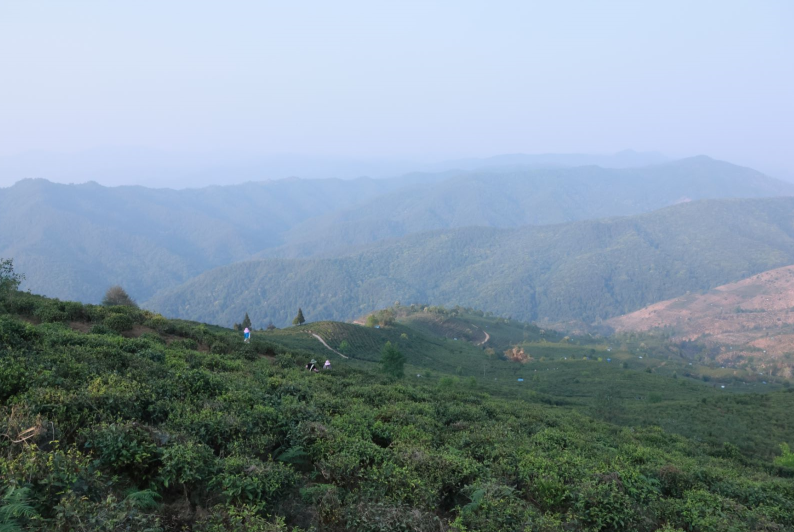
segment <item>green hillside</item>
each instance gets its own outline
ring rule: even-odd
[[[0,476],[0,525],[9,530],[186,530],[207,531],[411,530],[428,531],[793,530],[794,470],[778,459],[777,443],[794,440],[794,427],[782,420],[794,405],[794,394],[781,391],[752,394],[714,388],[703,381],[665,374],[667,361],[654,352],[639,360],[634,352],[580,339],[537,339],[531,329],[526,344],[534,359],[525,365],[500,360],[473,343],[430,335],[413,326],[435,314],[454,321],[452,325],[505,326],[492,337],[505,339],[525,326],[469,311],[404,312],[400,322],[379,329],[329,322],[253,334],[252,344],[243,344],[238,331],[180,321],[125,307],[96,307],[19,294],[0,306]],[[406,377],[397,383],[377,372],[377,350],[388,340],[401,342],[410,361]],[[629,419],[638,412],[648,410],[678,424],[674,432],[693,434],[694,440]],[[315,374],[301,369],[308,359],[331,356],[335,368]],[[334,355],[307,331],[326,336],[334,348],[348,340],[350,359]],[[737,426],[749,431],[764,427],[765,436],[731,444]],[[594,352],[632,361],[632,367],[596,358]],[[711,417],[727,411],[731,426]],[[422,363],[423,377],[412,375]],[[453,359],[459,366],[447,373]]]
[[[794,198],[740,200],[717,200],[686,203],[639,216],[518,229],[470,228],[426,233],[380,243],[343,257],[326,259],[246,261],[207,272],[175,289],[163,291],[146,303],[148,307],[168,315],[230,325],[246,311],[261,325],[271,320],[279,326],[290,322],[297,308],[302,307],[309,320],[349,320],[399,301],[475,307],[526,321],[580,320],[587,323],[621,314],[691,291],[703,290],[794,262]]]

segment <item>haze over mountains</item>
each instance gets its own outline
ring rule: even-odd
[[[790,256],[787,230],[775,220],[787,220],[786,202],[697,203],[705,199],[754,198],[794,195],[794,185],[770,178],[753,170],[703,156],[641,167],[562,166],[597,160],[578,156],[556,156],[557,168],[525,166],[526,156],[497,157],[503,164],[488,169],[409,174],[389,179],[322,180],[288,179],[182,190],[54,184],[43,180],[25,180],[0,192],[0,257],[11,257],[27,277],[25,288],[53,297],[97,302],[110,284],[122,284],[136,299],[175,316],[226,323],[241,305],[283,325],[299,305],[315,318],[351,318],[397,300],[470,305],[529,320],[590,320],[610,317],[677,294],[676,288],[703,289],[787,263]],[[664,282],[655,282],[653,275],[633,275],[636,256],[663,273]],[[689,201],[693,204],[643,217],[588,223],[572,222],[642,214]],[[742,239],[724,231],[741,219],[749,228],[747,246],[734,246]],[[611,158],[614,165],[630,166],[647,155],[624,152]],[[700,264],[705,256],[720,257],[719,264]],[[277,260],[236,264],[257,257]],[[679,227],[679,212],[692,224]],[[769,219],[769,208],[782,218]],[[289,258],[322,259],[294,262]],[[197,278],[207,271],[233,265]]]
[[[755,171],[705,157],[696,157],[673,162],[631,169],[608,169],[592,165],[562,169],[544,169],[524,168],[469,172],[431,183],[402,188],[359,204],[304,221],[286,233],[286,247],[265,251],[264,256],[305,257],[326,253],[333,254],[353,246],[430,230],[472,226],[495,227],[517,227],[525,225],[543,225],[607,217],[638,214],[682,202],[714,198],[762,197],[794,194],[794,185],[777,181]]]
[[[141,148],[99,148],[91,150],[71,153],[32,152],[0,157],[0,187],[10,186],[23,179],[44,179],[60,183],[80,183],[95,181],[105,186],[138,185],[160,188],[194,188],[215,185],[228,185],[298,176],[305,179],[322,179],[331,178],[352,179],[364,176],[375,178],[389,178],[416,171],[437,173],[453,170],[477,170],[521,166],[550,167],[569,167],[587,165],[597,165],[607,168],[628,168],[664,162],[668,159],[660,153],[626,150],[610,155],[572,154],[513,154],[482,158],[457,159],[435,162],[428,162],[403,159],[362,159],[298,155],[240,156],[200,153],[173,153]]]

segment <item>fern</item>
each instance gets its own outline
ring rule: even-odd
[[[9,487],[6,492],[0,500],[0,532],[22,532],[23,528],[19,521],[20,518],[27,519],[33,518],[36,514],[35,510],[29,503],[28,497],[30,490],[26,488],[13,487]]]
[[[142,510],[150,510],[156,508],[158,504],[157,500],[161,496],[156,492],[148,489],[139,491],[135,490],[128,492],[126,499],[133,507]]]

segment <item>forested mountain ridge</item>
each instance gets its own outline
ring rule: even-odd
[[[567,168],[524,168],[506,169],[501,172],[472,172],[434,183],[400,189],[355,206],[304,221],[289,231],[285,239],[289,243],[283,248],[265,250],[263,255],[269,257],[309,257],[324,253],[332,255],[359,245],[430,230],[475,226],[508,228],[529,225],[543,225],[644,213],[679,203],[704,199],[794,196],[794,185],[770,178],[754,170],[701,156],[639,168],[610,169],[594,166]]]
[[[308,319],[351,319],[396,301],[469,306],[528,321],[580,320],[587,322],[613,317],[689,291],[703,290],[794,262],[794,198],[693,201],[638,216],[546,226],[532,226],[515,229],[465,228],[418,234],[374,244],[365,249],[338,258],[293,260],[277,259],[242,262],[207,272],[177,288],[157,294],[146,305],[164,314],[228,325],[245,310],[261,322],[289,323],[298,307],[302,307]]]
[[[13,257],[27,276],[25,288],[51,296],[97,302],[108,285],[120,283],[138,300],[146,300],[159,291],[176,286],[210,269],[255,257],[293,257],[338,256],[375,241],[431,230],[479,225],[486,227],[514,227],[529,224],[539,225],[649,211],[678,202],[704,198],[776,196],[794,194],[794,187],[748,169],[702,157],[640,168],[612,169],[589,167],[546,169],[519,167],[475,172],[415,173],[391,179],[323,180],[285,179],[232,186],[179,190],[126,187],[107,188],[96,184],[60,185],[41,180],[26,180],[0,190],[0,256]]]
[[[122,283],[136,298],[145,299],[159,289],[180,283],[210,268],[245,259],[264,248],[283,244],[282,234],[293,225],[311,216],[368,199],[400,185],[397,181],[364,179],[351,181],[286,179],[272,182],[249,183],[244,185],[181,190],[155,189],[140,187],[104,187],[96,184],[64,185],[41,180],[24,180],[9,188],[0,189],[0,256],[12,256],[27,275],[27,286],[37,292],[59,297],[98,301],[109,284]]]

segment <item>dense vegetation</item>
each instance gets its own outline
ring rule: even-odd
[[[162,292],[146,305],[167,315],[229,325],[247,310],[255,322],[290,323],[296,308],[302,307],[308,320],[352,319],[397,301],[472,306],[527,321],[582,320],[588,322],[621,314],[691,291],[703,290],[794,262],[794,200],[787,198],[743,200],[717,200],[688,203],[633,217],[515,229],[469,228],[414,235],[381,243],[341,258],[295,260],[273,259],[240,263],[210,271],[173,290]]]
[[[568,169],[506,168],[469,174],[460,172],[408,175],[393,179],[321,180],[292,179],[181,191],[135,187],[106,188],[93,183],[81,185],[59,185],[40,180],[27,180],[0,190],[0,256],[13,256],[27,276],[27,289],[54,297],[98,303],[109,285],[120,283],[136,301],[147,301],[156,291],[176,286],[209,269],[258,256],[283,257],[314,256],[389,237],[435,229],[471,226],[513,227],[528,224],[543,224],[645,212],[688,199],[792,195],[792,187],[751,170],[703,158],[656,166],[623,170],[588,167]]]
[[[622,374],[621,390],[675,395],[652,400],[654,406],[700,398],[678,420],[688,419],[694,405],[734,401],[733,415],[772,424],[771,402],[789,412],[794,394],[781,391],[760,396],[720,392],[698,381],[664,375],[672,363],[645,346],[643,360],[630,351],[608,352],[636,369],[596,360],[613,348],[600,341],[587,346],[582,339],[543,338],[540,330],[465,310],[405,312],[393,325],[377,329],[345,324],[309,324],[284,330],[255,333],[251,344],[243,344],[239,332],[172,320],[132,307],[87,306],[17,293],[0,311],[0,525],[9,530],[121,530],[270,531],[289,530],[432,531],[591,530],[781,531],[794,529],[794,474],[787,455],[723,442],[728,426],[711,441],[690,440],[655,427],[621,426],[603,420],[624,415],[611,410],[609,395],[602,392]],[[494,359],[480,372],[487,348],[426,333],[398,322],[436,321],[424,326],[453,330],[472,317],[498,341],[520,334],[534,361],[525,365]],[[360,343],[372,341],[378,350],[389,344],[406,354],[408,376],[420,365],[435,367],[439,375],[398,379],[377,371],[378,356]],[[325,333],[335,327],[334,348],[347,340],[350,360],[335,356],[306,332]],[[300,369],[309,358],[333,356],[334,370],[317,374]],[[516,387],[515,375],[527,376],[527,389]],[[462,368],[441,373],[455,357]],[[580,382],[565,384],[574,373]]]
[[[150,189],[141,187],[103,187],[95,183],[65,185],[39,180],[24,180],[9,188],[0,188],[0,256],[13,256],[20,270],[25,271],[29,287],[35,292],[68,299],[99,302],[108,286],[119,283],[137,300],[143,301],[162,288],[173,286],[211,268],[249,258],[263,249],[284,244],[283,233],[301,221],[361,202],[403,185],[396,180],[308,180],[291,179],[188,190]]]
[[[681,202],[705,199],[769,197],[794,194],[794,185],[771,179],[753,170],[702,157],[697,157],[643,168],[607,169],[594,166],[560,169],[520,169],[471,173],[427,185],[403,188],[341,211],[306,220],[288,232],[285,248],[270,252],[269,256],[303,257],[316,256],[319,251],[338,255],[340,249],[431,230],[473,226],[506,228],[530,225],[544,225],[644,213]]]

